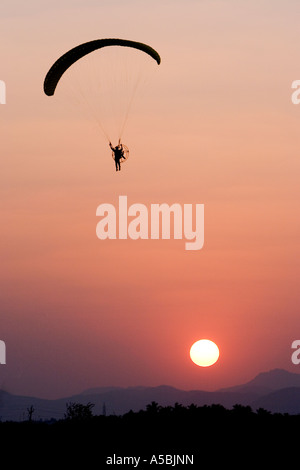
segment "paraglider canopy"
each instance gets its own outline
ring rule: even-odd
[[[159,55],[151,46],[138,42],[128,40],[113,38],[109,38],[105,39],[99,39],[87,42],[73,48],[59,58],[52,66],[48,72],[44,81],[44,91],[46,95],[51,96],[54,94],[57,85],[64,72],[74,63],[89,53],[101,48],[109,46],[118,46],[129,47],[143,51],[150,56],[160,65],[161,59]]]

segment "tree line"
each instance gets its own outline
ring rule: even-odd
[[[28,418],[22,422],[0,422],[0,435],[22,447],[27,438],[52,459],[54,452],[67,453],[69,458],[98,458],[100,469],[105,467],[104,459],[111,455],[147,455],[166,453],[193,453],[197,468],[201,467],[204,461],[216,465],[223,463],[231,463],[243,455],[247,462],[258,459],[261,465],[263,457],[267,466],[272,461],[279,465],[280,459],[284,459],[284,469],[295,448],[299,449],[298,438],[298,430],[300,422],[300,415],[273,413],[261,408],[255,411],[249,406],[237,404],[230,409],[218,404],[201,406],[193,404],[186,406],[176,403],[172,406],[161,406],[156,402],[149,403],[144,410],[132,411],[122,415],[106,415],[104,403],[102,415],[93,415],[93,403],[82,404],[70,402],[66,404],[66,411],[62,419],[46,421],[34,421],[34,407],[28,407]],[[244,460],[240,467],[244,467]]]

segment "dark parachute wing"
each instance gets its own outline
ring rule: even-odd
[[[59,58],[52,66],[45,77],[44,84],[44,91],[46,95],[50,96],[54,95],[56,87],[61,77],[68,68],[75,62],[91,52],[106,46],[121,46],[134,48],[143,51],[152,57],[159,65],[161,61],[159,54],[151,47],[145,44],[138,42],[127,40],[112,38],[105,39],[98,39],[84,43],[73,48]]]

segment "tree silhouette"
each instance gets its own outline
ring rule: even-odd
[[[258,415],[262,417],[270,416],[271,414],[271,412],[264,409],[264,408],[261,408],[257,409],[257,415]]]
[[[35,410],[32,404],[29,408],[27,408],[28,417],[28,421],[31,422],[32,420],[32,416]]]
[[[246,406],[239,404],[235,404],[233,407],[233,412],[238,415],[243,416],[252,414],[252,408],[249,406],[248,405]]]
[[[158,414],[161,408],[158,404],[157,402],[153,401],[148,405],[147,405],[146,409],[147,413],[152,414]]]
[[[85,405],[78,403],[71,402],[66,404],[67,410],[67,411],[64,415],[65,419],[70,420],[81,420],[79,421],[91,419],[93,415],[91,409],[95,406],[94,404],[89,402]]]

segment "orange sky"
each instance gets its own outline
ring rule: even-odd
[[[169,384],[183,389],[214,389],[247,381],[259,372],[277,367],[298,371],[291,361],[291,342],[299,337],[299,181],[300,107],[291,103],[291,83],[300,77],[298,38],[299,2],[278,0],[174,1],[38,1],[4,0],[0,22],[1,40],[1,78],[7,86],[7,105],[0,105],[1,133],[1,295],[0,337],[7,345],[7,364],[0,367],[0,387],[12,392],[53,398],[77,392],[92,386],[117,385],[121,386]],[[74,112],[63,99],[45,97],[42,86],[46,71],[60,55],[77,44],[100,37],[119,37],[145,42],[159,51],[162,62],[136,100],[124,133],[124,142],[130,149],[130,158],[116,174],[107,143],[96,124],[87,119],[81,108]],[[103,202],[117,205],[119,195],[128,195],[128,203],[203,203],[205,207],[205,244],[201,251],[185,251],[183,240],[99,240],[96,236],[96,207]],[[204,369],[195,366],[188,357],[190,345],[201,337],[214,340],[220,348],[220,359],[213,367]]]

